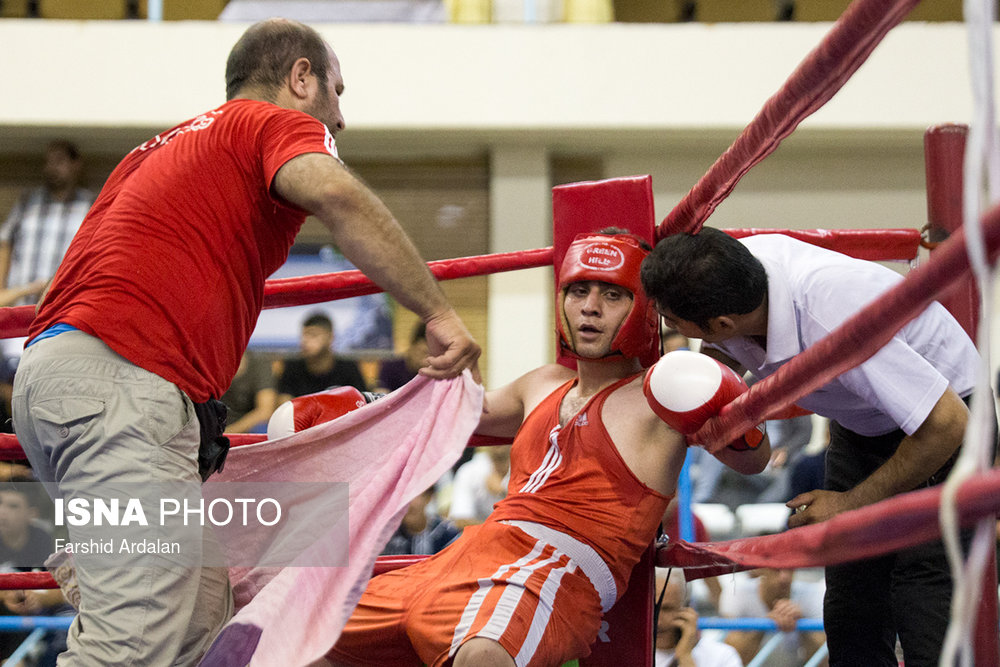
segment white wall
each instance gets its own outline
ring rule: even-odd
[[[720,25],[438,25],[344,24],[319,26],[341,58],[347,89],[343,102],[348,128],[339,141],[344,157],[490,154],[492,251],[536,248],[550,243],[549,160],[554,155],[596,156],[604,163],[605,177],[652,173],[658,219],[692,186],[831,26],[789,23]],[[802,125],[777,153],[754,169],[710,221],[719,227],[920,227],[926,221],[921,136],[927,126],[945,121],[966,122],[972,117],[965,35],[962,25],[907,23],[894,30],[838,96]],[[54,131],[77,138],[86,152],[123,152],[150,134],[222,102],[225,56],[245,26],[225,23],[65,22],[0,20],[0,40],[6,56],[0,60],[0,152],[31,152]],[[495,277],[490,284],[490,381],[494,386],[552,356],[551,285],[545,271]]]
[[[669,25],[458,25],[330,24],[320,27],[341,58],[348,89],[344,104],[349,124],[360,129],[609,128],[613,130],[742,127],[828,29],[826,24],[789,23],[714,25],[689,23]],[[0,61],[0,77],[7,91],[0,100],[0,125],[77,124],[163,126],[221,102],[225,56],[244,26],[230,23],[67,22],[7,20],[0,22],[0,41],[7,56]],[[819,112],[807,126],[842,128],[917,128],[945,120],[966,120],[970,114],[964,31],[958,24],[905,24],[893,31],[837,99]]]

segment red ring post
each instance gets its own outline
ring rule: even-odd
[[[925,162],[929,241],[941,242],[961,228],[963,220],[962,205],[963,193],[963,160],[968,126],[959,124],[943,124],[930,127],[924,134]],[[938,299],[960,323],[972,339],[976,339],[979,314],[979,295],[974,278],[970,277],[961,280],[953,292]],[[929,261],[934,262],[936,253],[932,250]]]
[[[924,139],[929,238],[933,242],[941,242],[963,227],[963,178],[964,156],[968,126],[961,124],[942,124],[931,127],[925,132]],[[1000,646],[998,642],[997,626],[999,621],[997,596],[991,592],[997,590],[996,555],[995,550],[987,560],[983,574],[982,589],[985,594],[980,598],[975,635],[975,664],[990,667],[1000,666]],[[980,294],[972,275],[957,281],[957,288],[938,299],[960,323],[972,339],[976,340],[980,309]],[[936,261],[936,251],[931,251],[930,263]]]

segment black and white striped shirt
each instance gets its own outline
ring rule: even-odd
[[[11,262],[7,280],[7,286],[25,285],[38,280],[47,280],[55,273],[72,239],[94,201],[95,195],[87,189],[77,188],[66,202],[54,200],[45,188],[40,187],[28,191],[15,205],[0,230],[0,241],[10,243],[12,247]]]

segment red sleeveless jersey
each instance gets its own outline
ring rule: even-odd
[[[624,592],[631,571],[645,549],[653,540],[670,498],[648,487],[628,468],[602,422],[601,411],[608,396],[615,390],[633,380],[633,376],[615,383],[598,393],[562,428],[559,423],[560,402],[576,381],[566,383],[543,400],[526,418],[515,437],[511,454],[511,469],[507,497],[496,505],[490,520],[515,520],[535,522],[567,534],[592,547],[610,568],[619,592]]]

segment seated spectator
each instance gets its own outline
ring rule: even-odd
[[[817,489],[822,489],[825,476],[825,463],[826,449],[829,443],[829,419],[819,418],[822,423],[821,431],[817,428],[817,433],[791,468],[789,476],[789,487],[786,502],[799,495]]]
[[[50,531],[46,530],[37,523],[41,510],[41,487],[38,483],[28,482],[8,482],[0,486],[0,569],[7,571],[18,569],[41,567],[46,559],[54,550],[54,539]]]
[[[721,594],[721,585],[717,577],[706,577],[699,580],[705,588],[699,596],[695,590],[693,596],[700,604],[694,606],[704,612],[708,611],[717,613]],[[673,540],[682,539],[680,528],[679,505],[676,495],[668,504],[663,521],[663,531],[667,538]],[[693,542],[708,542],[712,541],[711,535],[699,517],[692,513],[693,535]]]
[[[31,482],[13,483],[0,484],[0,570],[8,572],[39,570],[54,549],[54,539],[51,533],[40,525],[39,518],[43,509],[42,504],[47,498],[40,484]],[[23,616],[38,615],[73,615],[74,611],[67,603],[59,589],[41,590],[12,590],[0,591],[0,598],[5,610],[2,614]],[[55,666],[56,656],[66,648],[66,630],[49,630],[42,641],[43,653],[33,664],[42,667]],[[15,635],[5,634],[0,643],[0,657],[6,659],[26,637],[26,632]]]
[[[434,490],[432,486],[415,498],[409,505],[401,524],[389,541],[381,554],[386,555],[419,554],[432,554],[436,553],[452,542],[462,531],[451,523],[428,511],[428,506],[434,498]]]
[[[232,433],[262,432],[277,405],[277,389],[270,362],[247,351],[242,358],[236,374],[229,388],[220,400],[229,408],[226,431]]]
[[[369,390],[355,361],[335,355],[332,348],[334,340],[334,328],[332,320],[324,313],[313,313],[303,322],[300,343],[301,357],[285,359],[278,383],[278,404],[283,403],[295,397],[316,393],[335,386],[351,386],[361,391]]]
[[[727,617],[765,617],[773,619],[784,636],[782,641],[761,667],[801,667],[825,642],[824,632],[796,632],[796,624],[799,619],[808,618],[821,619],[825,585],[821,577],[810,581],[796,575],[796,571],[789,569],[758,569],[735,574],[733,583],[723,586],[720,613]],[[761,631],[731,631],[726,637],[725,642],[735,648],[745,663],[749,663],[761,648],[768,633]]]
[[[494,504],[505,497],[510,467],[510,445],[500,445],[480,448],[470,460],[459,467],[455,474],[448,517],[456,526],[463,527],[482,523],[492,511]]]
[[[734,648],[716,640],[701,635],[697,627],[698,613],[687,605],[687,592],[683,569],[656,568],[656,596],[663,592],[657,616],[654,661],[655,667],[742,667],[743,663]]]
[[[396,390],[414,378],[427,357],[429,352],[426,336],[426,326],[423,322],[419,322],[414,326],[411,336],[409,345],[402,357],[384,360],[380,366],[378,383],[376,391],[385,393]]]

